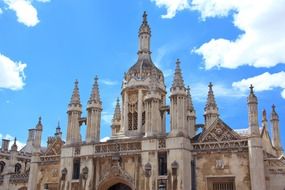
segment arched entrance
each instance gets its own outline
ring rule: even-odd
[[[118,183],[114,185],[107,189],[110,190],[131,190],[131,189],[128,185],[120,183]]]

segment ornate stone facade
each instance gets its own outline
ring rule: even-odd
[[[8,150],[8,141],[4,140],[0,154],[1,173],[0,178],[0,189],[16,190],[20,189],[39,190],[45,189],[60,190],[166,190],[285,190],[285,159],[281,145],[279,129],[279,117],[273,105],[270,119],[273,129],[272,141],[268,131],[268,125],[265,110],[263,114],[261,129],[258,123],[257,99],[251,86],[247,102],[249,124],[248,129],[240,130],[235,130],[225,123],[220,116],[214,95],[213,85],[209,83],[209,91],[204,114],[205,122],[201,124],[196,124],[196,113],[191,99],[190,87],[186,88],[184,83],[179,59],[177,59],[173,82],[170,91],[170,105],[166,104],[167,93],[163,73],[152,63],[150,45],[151,32],[146,13],[144,13],[142,23],[139,29],[139,41],[138,60],[127,72],[123,79],[121,95],[122,104],[117,100],[111,127],[112,131],[111,138],[106,142],[100,142],[100,126],[102,106],[99,90],[98,77],[96,77],[87,106],[87,117],[82,116],[82,106],[80,97],[78,80],[76,81],[67,113],[68,117],[67,135],[66,144],[61,138],[60,127],[57,127],[55,135],[49,138],[47,148],[40,147],[41,135],[43,127],[40,119],[35,129],[30,129],[27,144],[22,150],[17,151],[16,140],[11,150]],[[80,130],[81,124],[87,124],[86,141],[82,141]],[[166,131],[166,119],[168,113],[170,117],[170,131]]]

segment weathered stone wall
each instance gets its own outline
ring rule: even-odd
[[[266,184],[267,190],[284,190],[285,188],[285,164],[280,161],[276,160],[272,161],[266,161],[265,164],[265,168],[266,174],[265,172],[266,178]]]
[[[207,177],[235,177],[235,186],[237,190],[250,190],[250,176],[249,169],[248,152],[222,152],[218,153],[201,153],[193,156],[196,162],[196,182],[198,190],[207,190]]]

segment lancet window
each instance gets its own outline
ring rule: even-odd
[[[138,95],[134,94],[130,96],[128,107],[128,130],[137,130],[138,126],[138,103],[137,96]]]

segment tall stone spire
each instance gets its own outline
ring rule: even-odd
[[[101,104],[101,102],[99,90],[98,80],[98,76],[96,76],[94,80],[94,82],[91,94],[89,99],[88,104],[97,103],[97,104]]]
[[[67,133],[66,144],[76,144],[80,142],[81,141],[80,132],[80,128],[79,121],[81,117],[82,110],[82,106],[80,100],[79,90],[78,85],[78,81],[76,80],[74,84],[74,87],[70,103],[69,102],[67,114],[68,114],[68,124]]]
[[[80,97],[78,85],[78,81],[76,80],[74,84],[74,87],[72,95],[69,106],[75,105],[79,105],[81,108]]]
[[[89,101],[88,100],[87,110],[88,114],[87,119],[86,140],[87,143],[96,142],[100,142],[100,127],[101,117],[102,107],[102,103],[100,98],[98,81],[98,77],[96,76],[94,80],[94,82],[92,90]]]
[[[219,117],[218,108],[215,99],[213,91],[213,84],[210,82],[208,86],[209,88],[207,100],[207,102],[204,109],[205,113],[204,112],[205,122],[205,129],[206,129]]]
[[[141,25],[139,29],[139,49],[138,54],[142,54],[145,53],[150,54],[150,44],[151,30],[147,20],[147,15],[146,11],[144,11],[142,24]]]
[[[174,72],[174,77],[172,85],[172,88],[178,87],[183,88],[185,88],[184,84],[184,80],[183,79],[181,70],[180,65],[180,61],[181,60],[177,59],[176,63],[175,74]]]
[[[111,128],[112,128],[112,138],[114,138],[118,137],[118,136],[121,131],[120,132],[121,128],[121,113],[120,102],[119,98],[117,98],[116,103],[115,109],[114,110],[114,114],[113,116]]]
[[[187,121],[187,94],[183,79],[182,74],[180,67],[180,62],[178,58],[176,62],[176,67],[173,81],[172,86],[170,90],[170,101],[171,105],[170,106],[171,130],[170,135],[173,136],[188,136]]]
[[[280,137],[279,119],[279,117],[275,109],[276,108],[275,105],[272,105],[271,119],[270,120],[272,124],[272,138],[273,136],[272,140],[273,141],[272,143],[273,145],[277,150],[280,155],[283,150],[282,149]]]
[[[262,146],[258,123],[258,105],[257,98],[254,93],[252,84],[251,86],[250,84],[250,91],[249,95],[247,99],[248,103],[248,113],[249,135],[248,139],[249,159],[251,185],[251,189],[254,190],[266,190],[265,177],[263,148]]]

